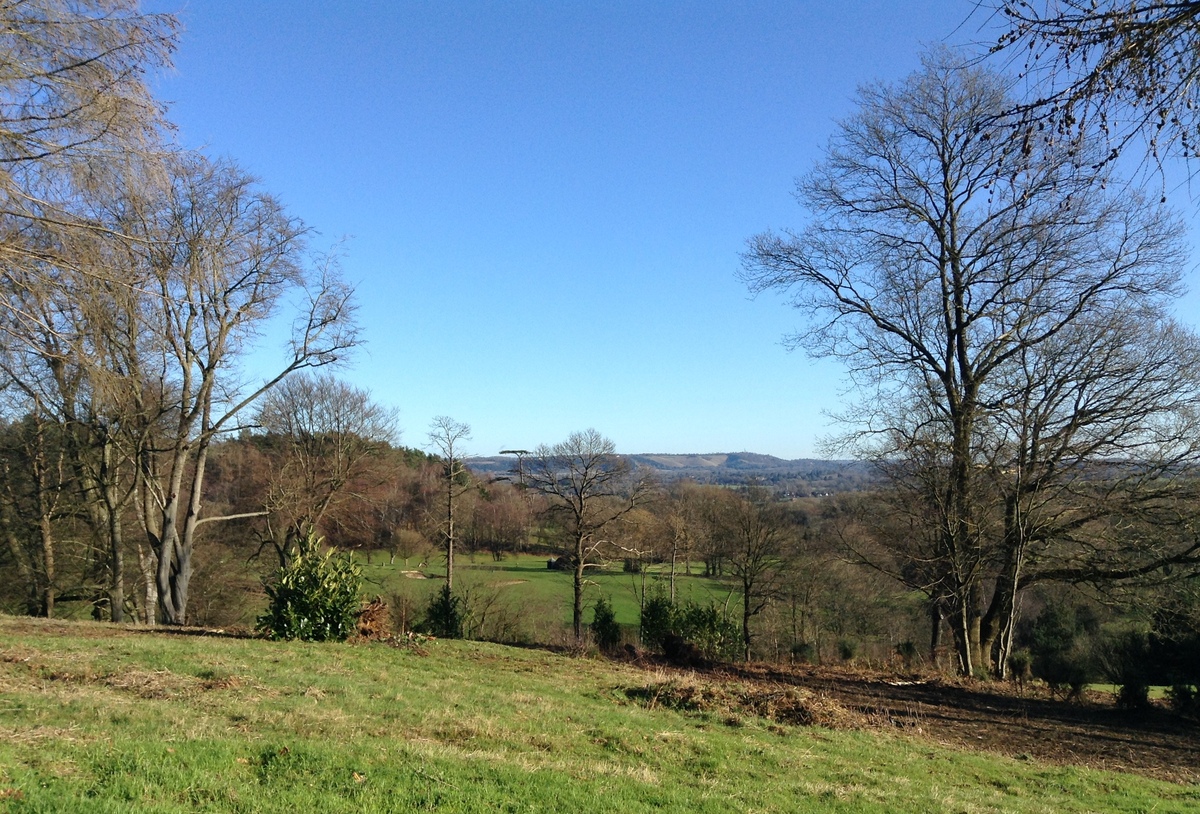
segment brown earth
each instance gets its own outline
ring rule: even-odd
[[[1200,783],[1200,724],[1176,716],[1160,703],[1140,711],[1117,710],[1108,693],[1088,693],[1082,700],[1068,701],[1052,697],[1044,687],[1020,688],[1011,684],[965,681],[933,675],[901,675],[865,670],[832,667],[752,665],[724,666],[676,672],[694,680],[755,686],[762,695],[808,692],[818,713],[814,722],[823,724],[832,705],[851,713],[833,721],[833,727],[892,729],[911,737],[925,738],[944,745],[1003,754],[1011,757],[1135,773],[1180,783]],[[660,677],[662,666],[654,667]]]

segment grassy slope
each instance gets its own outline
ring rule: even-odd
[[[1024,811],[1200,811],[1200,789],[1109,773],[1054,767],[959,752],[900,736],[775,726],[754,718],[726,721],[633,705],[621,689],[648,685],[656,677],[626,666],[491,645],[454,642],[431,642],[424,653],[378,645],[319,645],[158,634],[83,623],[51,623],[0,616],[0,811],[288,811],[369,812],[423,810],[461,811],[730,812],[765,811]]]

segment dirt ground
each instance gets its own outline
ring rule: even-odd
[[[1110,694],[1094,693],[1077,702],[1051,698],[1047,690],[997,683],[965,682],[934,676],[900,676],[860,670],[808,666],[782,667],[765,665],[725,666],[699,671],[711,678],[761,683],[765,688],[785,686],[810,691],[857,714],[862,726],[896,729],[946,745],[998,753],[1014,757],[1135,773],[1180,783],[1200,783],[1200,723],[1181,719],[1160,705],[1144,711],[1123,711],[1114,707]]]

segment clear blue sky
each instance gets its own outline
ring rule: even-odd
[[[817,456],[819,439],[833,429],[822,412],[837,408],[845,380],[839,367],[783,350],[779,340],[796,325],[796,315],[773,297],[751,301],[734,276],[746,238],[760,231],[800,225],[804,215],[790,196],[794,178],[809,168],[862,81],[900,78],[915,69],[922,44],[979,40],[984,17],[970,0],[830,0],[826,2],[429,2],[326,0],[193,0],[185,6],[154,1],[153,10],[179,10],[185,27],[175,72],[156,81],[183,144],[235,159],[318,233],[314,246],[332,246],[344,237],[344,269],[357,288],[367,345],[340,375],[399,410],[404,444],[424,447],[429,421],[442,413],[473,426],[473,454],[554,442],[591,426],[614,439],[620,452],[760,452],[788,457]]]

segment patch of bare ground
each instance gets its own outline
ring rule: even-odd
[[[1054,763],[1136,773],[1178,783],[1200,783],[1200,726],[1156,705],[1141,711],[1117,710],[1106,693],[1090,694],[1080,702],[1055,699],[1043,688],[1022,688],[1002,683],[972,682],[935,675],[906,675],[851,668],[749,664],[725,665],[689,670],[666,670],[654,665],[655,680],[626,694],[640,701],[686,709],[755,714],[781,723],[810,723],[837,729],[862,728],[892,729],[910,737],[925,738],[941,744]],[[783,715],[769,705],[771,699],[785,699]]]

